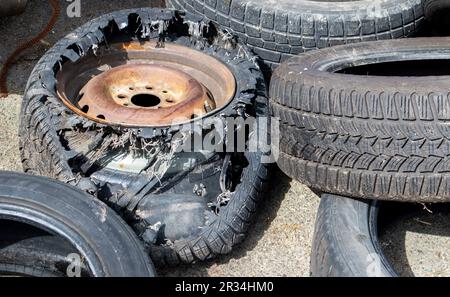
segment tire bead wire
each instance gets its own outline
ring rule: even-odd
[[[51,18],[46,26],[37,36],[30,40],[22,44],[15,49],[13,53],[9,55],[1,69],[0,76],[0,98],[8,97],[8,88],[7,83],[8,73],[10,68],[23,51],[35,45],[43,39],[52,29],[55,25],[60,14],[61,10],[58,0],[48,0],[53,10]]]

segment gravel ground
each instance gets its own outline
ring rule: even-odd
[[[312,236],[319,199],[311,190],[297,182],[291,180],[278,170],[275,170],[275,176],[272,181],[273,187],[261,208],[245,242],[231,254],[210,262],[200,264],[190,267],[182,267],[159,270],[159,274],[165,276],[308,276]],[[56,26],[48,36],[39,44],[25,52],[11,69],[8,81],[11,95],[4,99],[0,99],[0,170],[21,171],[18,147],[17,127],[21,98],[28,77],[35,63],[53,43],[80,25],[97,16],[117,9],[147,6],[161,6],[162,1],[134,0],[82,1],[81,18],[68,18],[65,13],[67,1],[60,1],[63,11]],[[383,245],[386,253],[403,275],[441,276],[450,275],[448,254],[449,234],[448,215],[444,214],[437,217],[426,217],[425,222],[417,217],[397,221],[388,228],[383,239]],[[26,12],[20,16],[0,19],[0,29],[2,40],[0,47],[0,65],[17,45],[35,35],[46,24],[50,9],[46,0],[34,0],[29,2]]]

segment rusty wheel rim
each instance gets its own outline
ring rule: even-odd
[[[228,67],[218,60],[199,51],[186,47],[169,43],[163,48],[159,48],[155,42],[147,42],[143,43],[134,42],[115,44],[98,52],[96,56],[87,56],[74,63],[66,63],[57,74],[57,89],[59,97],[69,109],[78,114],[91,120],[105,124],[135,127],[160,127],[186,123],[203,118],[221,110],[231,102],[234,96],[236,85],[234,77]]]

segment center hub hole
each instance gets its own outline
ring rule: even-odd
[[[134,105],[142,107],[154,107],[160,104],[161,103],[161,99],[159,97],[149,94],[140,94],[133,96],[131,99],[131,101]]]

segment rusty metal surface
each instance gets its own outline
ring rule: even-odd
[[[167,43],[164,48],[159,48],[156,42],[132,42],[115,44],[98,52],[96,56],[88,56],[73,64],[67,63],[57,75],[58,84],[57,88],[60,99],[73,111],[80,115],[98,122],[125,126],[156,127],[184,123],[203,117],[226,106],[233,98],[236,86],[234,78],[229,69],[219,61],[201,52],[183,46]]]
[[[208,97],[206,89],[192,77],[183,72],[170,67],[164,66],[144,64],[133,64],[113,68],[93,78],[81,91],[82,96],[78,103],[85,115],[93,119],[98,118],[107,122],[137,125],[168,125],[189,120],[207,113],[209,108],[215,108],[215,102]]]

